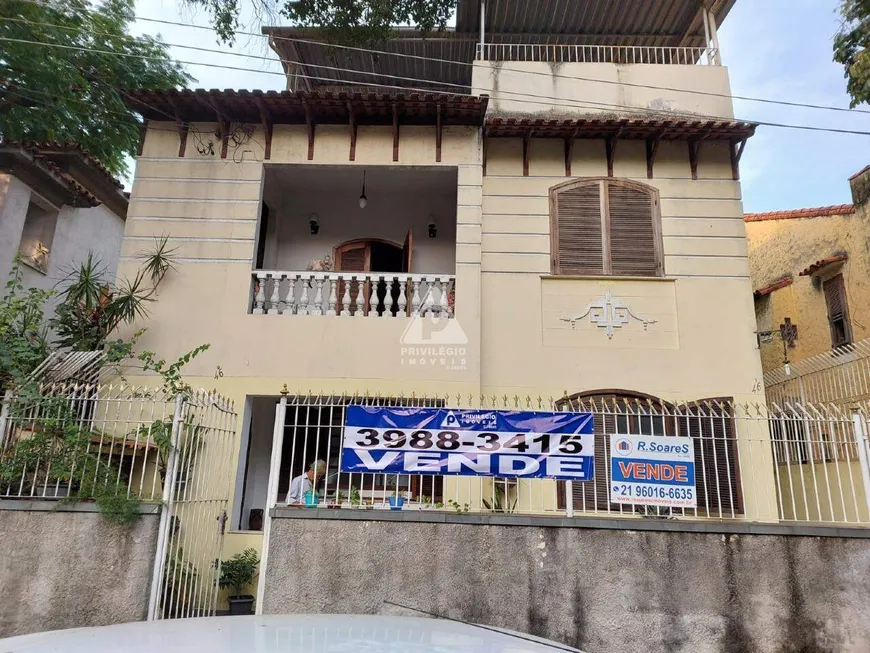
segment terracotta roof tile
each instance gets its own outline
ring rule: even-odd
[[[756,222],[774,220],[825,217],[850,215],[856,212],[855,206],[850,204],[801,209],[760,213],[748,213],[744,215],[744,222]]]
[[[754,290],[754,297],[762,297],[770,294],[779,289],[787,287],[793,283],[793,279],[792,275],[788,275],[779,280],[761,288]]]
[[[827,266],[843,262],[848,260],[848,254],[845,253],[836,255],[823,259],[818,260],[800,272],[800,276],[810,276],[815,274]]]

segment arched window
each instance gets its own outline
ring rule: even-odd
[[[551,251],[552,273],[558,275],[663,276],[664,270],[658,190],[647,185],[627,180],[604,178],[593,178],[566,182],[550,189],[551,236]]]
[[[589,512],[631,512],[631,505],[610,504],[609,477],[610,435],[643,435],[691,437],[694,443],[697,510],[686,509],[686,514],[715,517],[732,517],[742,512],[738,453],[732,404],[730,398],[710,399],[675,405],[645,394],[622,390],[600,390],[563,397],[556,404],[557,410],[593,413],[595,438],[595,480],[572,483],[574,510]],[[565,492],[561,483],[557,501],[560,508],[565,508]]]

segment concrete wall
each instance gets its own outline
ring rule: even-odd
[[[870,650],[870,618],[865,605],[870,586],[870,539],[555,528],[538,525],[520,526],[277,518],[273,521],[264,613],[409,613],[383,604],[388,600],[456,618],[532,633],[596,653],[623,651],[713,653],[862,652]]]
[[[727,68],[721,66],[590,63],[503,62],[475,61],[472,79],[473,94],[490,94],[490,109],[496,112],[534,114],[551,113],[560,114],[623,113],[635,110],[650,109],[699,114],[730,120],[734,115],[730,92],[730,82]],[[702,93],[691,93],[667,89],[688,89]]]
[[[0,506],[0,585],[4,598],[0,603],[0,637],[65,628],[106,625],[144,619],[147,613],[152,568],[156,547],[159,517],[155,514],[144,514],[130,527],[111,524],[94,511],[81,511],[92,506],[51,506],[54,510],[9,510],[9,501]]]
[[[29,266],[22,266],[22,279],[24,286],[51,289],[66,276],[70,269],[83,261],[91,251],[105,269],[104,278],[112,280],[116,275],[124,231],[124,220],[102,205],[92,208],[77,208],[65,206],[59,208],[54,235],[51,241],[48,270],[44,273]],[[6,174],[0,174],[0,276],[4,284],[22,240],[25,219],[33,190],[14,177]]]
[[[800,272],[816,261],[845,251],[850,257],[841,267],[825,270],[822,278],[843,272],[854,341],[870,338],[870,206],[865,204],[852,215],[756,221],[746,223],[752,284],[756,289],[770,284],[791,273],[794,280],[792,285],[775,291],[766,298],[755,300],[759,330],[776,330],[787,316],[800,329],[794,348],[789,349],[789,358],[793,362],[829,351],[832,344],[824,293],[820,284],[814,284],[810,276],[798,276]],[[782,367],[782,342],[777,338],[771,343],[762,345],[762,363],[765,370]]]

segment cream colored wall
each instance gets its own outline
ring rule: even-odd
[[[824,278],[843,272],[854,341],[870,338],[870,230],[870,210],[860,208],[854,215],[746,222],[749,247],[751,277],[754,288],[760,288],[791,274],[794,280],[793,284],[773,292],[767,300],[755,300],[760,330],[778,329],[786,317],[790,317],[799,330],[795,348],[789,348],[789,359],[794,362],[831,350],[831,339],[824,293],[820,284],[814,285],[812,279],[798,274],[815,261],[843,252],[849,253],[849,260],[840,267],[826,270]],[[765,370],[780,368],[783,362],[782,345],[778,338],[771,343],[762,345],[762,359]]]
[[[727,68],[720,66],[692,66],[674,65],[590,63],[501,62],[475,61],[472,79],[473,94],[490,94],[490,111],[502,113],[617,113],[639,109],[655,109],[699,114],[727,119],[734,118],[733,107],[730,97],[730,82]],[[690,89],[700,93],[690,93],[668,89]]]
[[[468,339],[461,371],[437,365],[410,365],[400,343],[408,319],[331,319],[321,316],[248,315],[252,263],[261,189],[263,132],[256,130],[250,143],[230,151],[226,159],[199,155],[189,135],[186,160],[177,159],[178,135],[157,128],[149,131],[137,167],[123,249],[120,276],[133,276],[139,262],[136,255],[162,234],[169,234],[169,244],[176,249],[177,270],[166,276],[140,344],[171,358],[204,342],[212,347],[188,367],[187,374],[212,379],[220,369],[225,378],[252,380],[234,398],[241,401],[254,384],[267,388],[262,394],[275,395],[284,382],[292,389],[333,389],[339,392],[479,392],[479,327],[481,166],[478,130],[472,127],[444,127],[441,165],[458,169],[456,209],[456,314]],[[347,127],[318,127],[313,161],[308,161],[305,127],[275,126],[271,163],[329,164],[367,167],[392,164],[392,129],[360,126],[354,163],[348,162],[349,134]],[[435,166],[435,127],[403,127],[398,165]],[[199,132],[213,131],[213,125],[198,125]]]

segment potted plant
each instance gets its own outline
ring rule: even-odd
[[[398,482],[398,476],[391,481],[392,492],[388,499],[390,507],[390,510],[399,511],[403,508],[405,501],[405,496],[399,491]]]
[[[219,584],[221,589],[230,588],[233,594],[228,597],[230,615],[245,615],[253,613],[254,596],[242,594],[246,586],[252,583],[256,575],[259,562],[259,557],[255,549],[251,548],[235,555],[230,560],[221,562],[221,574]]]

